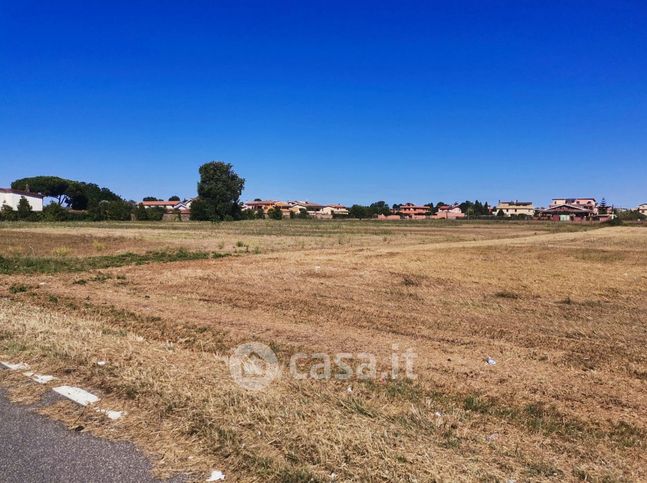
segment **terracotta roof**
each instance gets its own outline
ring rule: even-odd
[[[28,196],[38,198],[44,198],[44,195],[37,193],[26,191],[19,190],[15,190],[10,188],[0,188],[0,192],[3,193],[17,194],[23,196]]]
[[[406,208],[411,209],[420,209],[429,210],[429,207],[427,206],[416,205],[412,203],[406,203],[401,205],[400,204],[400,209]]]
[[[569,204],[560,204],[552,206],[548,209],[542,211],[542,213],[561,212],[570,212],[568,211],[577,212],[591,213],[592,211],[579,205]]]
[[[250,206],[259,206],[272,205],[277,203],[277,201],[271,200],[263,200],[259,201],[249,201],[244,203],[245,205]]]
[[[180,203],[181,202],[175,201],[144,201],[140,203],[144,206],[156,207],[159,206],[163,207],[166,206],[174,206]]]

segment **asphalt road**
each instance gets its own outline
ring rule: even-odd
[[[7,483],[55,482],[77,483],[94,482],[154,482],[150,463],[132,444],[110,442],[96,438],[87,433],[70,431],[61,424],[35,412],[28,407],[16,405],[9,402],[4,393],[0,390],[0,482]]]

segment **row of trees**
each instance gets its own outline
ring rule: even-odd
[[[385,201],[378,201],[367,206],[356,204],[349,209],[349,217],[361,219],[372,218],[378,215],[389,215],[397,212],[402,205],[398,204],[394,204],[390,207]],[[466,201],[459,204],[460,208],[467,216],[472,217],[491,216],[489,203],[482,203],[478,200],[475,201]],[[444,202],[440,201],[434,204],[430,202],[424,205],[429,208],[427,214],[430,216],[436,214],[441,206],[448,205]]]
[[[84,211],[71,211],[62,207],[57,203],[52,203],[44,207],[43,212],[34,212],[26,198],[22,198],[19,202],[16,210],[7,205],[3,205],[0,211],[0,221],[95,221],[116,220],[123,221],[130,220],[133,209],[133,205],[123,200],[109,201],[100,201],[95,205]]]
[[[59,206],[65,206],[74,210],[88,210],[97,207],[100,202],[105,201],[112,202],[123,201],[121,197],[110,190],[99,186],[93,183],[71,180],[53,176],[38,176],[15,180],[11,185],[13,189],[40,193],[47,197],[54,198]]]

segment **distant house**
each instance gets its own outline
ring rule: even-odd
[[[593,210],[580,205],[563,203],[565,204],[553,205],[551,202],[551,206],[547,209],[539,211],[538,218],[543,220],[577,222],[588,221],[592,221],[596,215]]]
[[[262,210],[265,215],[270,209],[275,208],[280,209],[284,218],[298,215],[304,212],[313,217],[318,218],[331,218],[338,215],[342,216],[348,214],[348,209],[342,205],[336,204],[326,205],[309,201],[299,200],[286,201],[266,200],[247,201],[243,205],[243,210],[251,210],[255,211]]]
[[[146,208],[151,208],[156,207],[168,209],[172,209],[174,206],[178,204],[178,202],[176,201],[142,201],[140,204]]]
[[[185,221],[190,219],[191,209],[191,203],[195,198],[181,201],[143,201],[139,204],[147,209],[154,208],[163,208],[165,212],[162,219],[170,221]]]
[[[598,210],[599,206],[595,198],[553,198],[549,207],[549,209],[554,207],[567,205],[580,207],[586,209],[590,210],[594,214],[598,214]]]
[[[637,211],[643,215],[647,216],[647,203],[645,203],[640,205],[639,204]]]
[[[250,201],[243,203],[243,210],[250,210],[255,211],[262,210],[265,214],[278,203],[278,201],[272,200],[253,200],[255,201]]]
[[[502,216],[509,217],[522,215],[528,217],[534,216],[535,212],[535,208],[532,202],[524,201],[499,201],[496,207],[495,212],[496,216]],[[502,215],[498,214],[502,212]]]
[[[466,215],[461,210],[460,206],[456,205],[450,206],[446,205],[439,206],[436,214],[434,214],[432,218],[437,219],[460,219],[465,218]]]
[[[404,203],[398,208],[393,210],[393,213],[399,215],[403,218],[408,219],[425,219],[429,217],[430,208],[427,206],[416,205],[412,203]]]
[[[17,210],[20,201],[23,197],[28,201],[31,207],[33,212],[39,212],[43,211],[43,200],[44,196],[37,193],[6,188],[0,188],[0,209],[4,206],[8,206],[15,210]]]
[[[323,207],[320,211],[322,215],[327,217],[344,216],[348,216],[349,212],[348,208],[342,205],[338,204],[331,205],[327,205]]]

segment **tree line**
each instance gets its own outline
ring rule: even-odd
[[[5,204],[0,210],[0,220],[60,221],[73,220],[101,221],[106,220],[161,220],[167,212],[163,207],[145,207],[132,201],[127,201],[107,188],[91,183],[52,176],[37,176],[15,180],[11,185],[13,189],[40,193],[46,197],[52,198],[56,201],[45,206],[42,212],[35,213],[26,199],[21,199],[16,211]],[[200,221],[222,221],[263,218],[283,219],[283,214],[279,208],[273,208],[266,214],[261,211],[242,210],[240,199],[246,180],[236,173],[231,164],[220,161],[212,161],[202,165],[199,169],[200,180],[197,185],[198,196],[192,200],[190,219]],[[349,210],[349,217],[359,219],[373,218],[379,215],[397,214],[402,205],[396,204],[390,205],[384,201],[377,201],[369,205],[353,204]],[[466,200],[458,205],[463,213],[469,217],[492,217],[491,208],[487,202]],[[431,216],[437,213],[441,206],[448,205],[443,201],[422,205],[428,208],[427,215]],[[644,217],[638,213],[625,213],[622,218],[629,219],[633,216],[639,219]],[[291,214],[291,217],[308,218],[307,212]],[[163,201],[149,195],[143,201]],[[168,201],[180,201],[179,196],[171,196]]]
[[[349,209],[349,218],[365,219],[372,218],[381,215],[385,215],[398,214],[401,204],[394,204],[390,206],[384,201],[378,201],[368,205],[353,204]],[[465,201],[458,205],[463,213],[470,217],[480,217],[491,216],[491,208],[487,202],[482,203],[478,200],[474,201]],[[432,202],[421,205],[428,208],[427,215],[431,216],[437,213],[440,207],[449,205],[442,200],[434,204]]]

